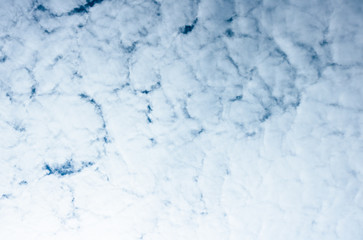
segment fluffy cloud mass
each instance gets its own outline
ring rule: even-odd
[[[232,240],[249,239],[316,239],[323,240],[363,238],[363,65],[363,1],[281,0],[246,1],[230,0],[64,0],[2,0],[0,7],[0,239],[138,239],[149,240],[172,239]]]

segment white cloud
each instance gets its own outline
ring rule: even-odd
[[[0,10],[0,213],[1,239],[217,239],[308,239],[357,239],[362,238],[362,162],[362,46],[362,4],[358,1],[342,2],[332,1],[129,1],[24,1],[13,1]]]

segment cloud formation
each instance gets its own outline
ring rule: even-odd
[[[187,0],[183,1],[47,0],[6,0],[0,10],[0,213],[0,239],[208,239],[315,239],[359,239],[363,237],[363,184],[363,138],[363,84],[363,5],[361,1],[279,1]]]

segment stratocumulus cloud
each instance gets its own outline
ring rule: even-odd
[[[363,1],[281,0],[246,1],[230,0],[122,0],[0,0],[0,239],[138,239],[149,240],[172,239],[214,239],[218,240],[263,239],[293,239],[346,240],[363,239],[363,128]]]

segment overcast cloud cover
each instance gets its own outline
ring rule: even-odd
[[[62,0],[0,0],[0,240],[22,239],[35,240],[69,239],[218,240],[308,240],[358,240],[363,238],[363,0]]]

